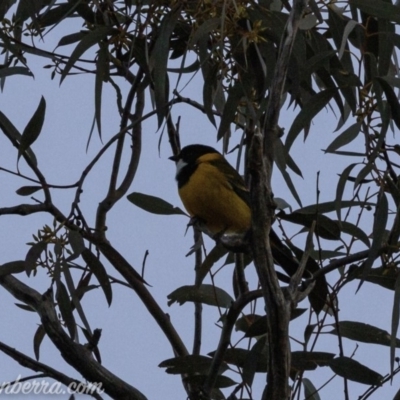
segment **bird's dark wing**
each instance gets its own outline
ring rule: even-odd
[[[294,275],[299,265],[298,259],[302,257],[303,251],[293,246],[293,250],[297,258],[294,257],[291,249],[284,244],[271,227],[270,235],[271,251],[273,256],[274,262],[280,266],[290,276]],[[250,195],[243,179],[240,175],[225,159],[211,161],[217,167],[227,176],[229,184],[238,196],[250,207]],[[314,288],[309,295],[309,300],[312,307],[317,314],[320,312],[326,303],[326,300],[329,293],[325,276],[321,275],[316,281]],[[306,271],[312,274],[316,272],[319,268],[315,260],[309,257],[306,266]]]
[[[250,200],[249,191],[245,184],[245,183],[241,175],[224,159],[212,160],[211,164],[218,168],[227,178],[228,182],[235,193],[250,207]]]

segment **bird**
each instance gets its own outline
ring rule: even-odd
[[[210,236],[217,240],[223,235],[237,235],[247,239],[251,234],[251,220],[252,216],[249,191],[242,176],[232,167],[222,154],[212,147],[200,144],[192,144],[182,148],[179,153],[168,158],[176,163],[176,178],[179,196],[193,223]],[[271,251],[275,262],[291,277],[296,271],[299,263],[288,246],[283,243],[272,228],[270,234]],[[323,275],[316,284],[310,295],[310,301],[316,312],[321,311],[328,292],[326,281]],[[309,257],[306,268],[311,274],[320,268],[315,260]],[[296,255],[301,257],[302,251],[296,248]]]
[[[190,216],[196,220],[211,236],[225,234],[246,234],[251,225],[251,212],[249,204],[249,193],[242,177],[227,161],[224,156],[212,147],[198,144],[185,146],[178,155],[169,158],[177,163],[176,177],[179,195]]]

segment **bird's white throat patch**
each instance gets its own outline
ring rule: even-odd
[[[176,164],[176,177],[178,176],[180,172],[184,167],[188,165],[189,164],[181,159],[180,158]]]

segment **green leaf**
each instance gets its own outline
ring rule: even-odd
[[[198,28],[194,33],[190,41],[189,42],[189,47],[192,48],[197,44],[199,40],[208,40],[211,32],[212,32],[218,29],[221,24],[221,17],[216,17],[214,18],[206,19]]]
[[[363,242],[369,249],[370,246],[370,242],[367,234],[361,229],[355,225],[346,221],[342,221],[340,224],[343,232],[348,234],[350,235],[354,238],[356,238]]]
[[[167,68],[168,73],[169,72],[181,74],[188,73],[192,73],[198,70],[200,66],[200,62],[197,60],[195,60],[192,64],[186,67],[183,66],[179,68]]]
[[[350,358],[346,357],[337,357],[330,361],[329,365],[333,372],[340,376],[349,380],[357,382],[368,385],[375,385],[380,386],[383,378],[380,374],[374,371],[354,360]]]
[[[376,159],[380,154],[382,147],[384,143],[389,126],[389,116],[387,115],[389,110],[387,106],[379,106],[379,99],[382,101],[377,93],[376,100],[377,98],[378,107],[381,107],[381,118],[382,122],[380,127],[380,131],[378,135],[378,139],[374,148],[372,152],[368,158],[368,162],[366,166],[361,170],[356,179],[354,185],[355,189],[359,185],[375,166]],[[379,88],[380,90],[380,85],[375,83],[374,88],[375,92]],[[378,82],[375,79],[374,82]]]
[[[13,4],[15,4],[16,0],[4,0],[0,2],[0,20],[3,20],[5,15],[9,9],[10,9]]]
[[[380,267],[371,269],[367,276],[365,276],[365,281],[378,285],[390,290],[395,290],[395,284],[398,276],[400,276],[400,268],[396,267],[389,266],[384,266]],[[363,267],[359,267],[351,266],[349,270],[348,281],[355,279],[364,279],[363,272]]]
[[[218,68],[219,68],[218,63],[211,68],[203,68],[203,72],[205,69],[204,76],[203,97],[204,109],[207,116],[211,123],[216,127],[216,124],[213,112],[213,100],[215,88],[217,85],[217,75],[219,71]]]
[[[314,221],[316,221],[315,234],[325,239],[330,240],[340,240],[340,228],[338,223],[325,216],[321,214],[316,215],[312,214],[304,213],[297,211],[290,214],[285,214],[282,210],[276,215],[282,219],[293,223],[298,224],[310,229]]]
[[[265,316],[261,316],[253,322],[246,330],[245,337],[255,337],[262,336],[267,334],[267,317]]]
[[[362,11],[370,15],[371,16],[386,19],[400,24],[400,8],[388,2],[380,0],[349,0],[349,4],[358,8]]]
[[[206,304],[208,305],[226,308],[229,308],[234,301],[230,295],[224,290],[213,285],[207,284],[203,284],[199,287],[192,285],[183,286],[177,289],[167,296],[168,300],[169,298],[168,304],[169,306],[175,302],[181,305],[187,302],[193,302]]]
[[[357,289],[358,291],[362,285],[365,278],[369,273],[376,258],[378,257],[380,249],[381,249],[388,217],[388,202],[385,194],[383,190],[379,194],[375,215],[372,234],[373,239],[368,258],[363,265],[363,277],[360,282]]]
[[[355,165],[358,165],[354,163],[345,168],[345,169],[340,176],[339,181],[337,185],[336,192],[336,197],[334,203],[335,208],[338,218],[339,221],[341,221],[341,217],[342,201],[344,190],[349,176],[351,172]]]
[[[101,140],[101,112],[102,96],[102,92],[103,82],[108,81],[108,57],[107,48],[101,45],[96,62],[95,92],[95,119],[97,126],[99,134]]]
[[[384,19],[378,19],[379,43],[379,61],[378,72],[381,77],[387,75],[392,64],[392,59],[394,48],[395,25],[392,23]]]
[[[197,375],[190,375],[184,378],[183,381],[186,384],[193,385],[196,387],[201,387],[204,383],[207,378],[207,375],[201,375],[195,374]],[[226,388],[234,385],[238,383],[234,381],[230,378],[226,376],[220,375],[218,375],[214,386],[213,391],[217,388]],[[212,393],[212,397],[213,399],[217,399],[214,394],[215,393]],[[221,398],[224,399],[224,397]]]
[[[400,189],[396,181],[395,183],[389,174],[385,176],[385,182],[387,187],[387,191],[392,195],[393,200],[395,203],[397,208],[399,208],[400,206]]]
[[[236,331],[247,332],[250,327],[260,318],[262,318],[262,316],[258,314],[250,313],[252,314],[245,314],[238,318],[235,323],[235,329]]]
[[[83,38],[87,36],[87,32],[85,31],[82,31],[67,35],[61,38],[58,43],[57,46],[58,47],[72,44],[82,40]]]
[[[335,83],[333,77],[337,77],[336,69],[331,67],[331,65],[335,60],[337,64],[341,64],[335,53],[329,63],[316,71],[315,71],[314,75],[316,83],[319,87],[320,91],[325,89],[330,90],[336,89],[340,85]],[[343,101],[338,91],[332,96],[337,105],[340,111],[341,115],[344,115],[344,108]],[[307,99],[311,96],[315,96],[315,93],[311,85],[312,85],[310,80]],[[343,71],[345,69],[342,67]]]
[[[92,9],[86,1],[76,0],[67,0],[72,3],[73,1],[76,12],[82,19],[82,20],[86,22],[86,25],[92,25],[99,26],[104,21],[102,16],[100,17],[99,18],[99,14],[97,11],[103,12],[94,8],[92,11]]]
[[[335,353],[320,352],[296,351],[291,352],[291,368],[297,370],[297,371],[314,370],[319,366],[325,366],[329,365],[330,361],[335,357]]]
[[[16,193],[21,196],[28,196],[42,189],[42,187],[40,186],[24,186],[16,190]]]
[[[238,106],[240,101],[243,96],[243,90],[241,82],[235,82],[235,84],[229,88],[228,92],[228,96],[223,111],[220,124],[217,135],[217,140],[223,137],[229,129],[231,123],[233,123],[236,115]]]
[[[400,105],[397,96],[394,91],[392,87],[385,78],[377,77],[375,77],[375,81],[379,83],[385,94],[391,111],[391,115],[398,129],[399,127],[400,129]]]
[[[332,331],[329,332],[330,334],[337,335],[359,342],[389,346],[391,345],[391,335],[386,331],[371,325],[359,322],[353,321],[339,321]],[[395,338],[395,347],[400,347],[400,340]]]
[[[127,196],[128,200],[138,207],[148,212],[161,215],[188,215],[178,207],[174,207],[169,203],[162,199],[154,196],[144,194],[142,193],[134,192]]]
[[[196,281],[197,283],[201,283],[211,269],[213,265],[221,259],[228,251],[223,245],[219,244],[218,244],[214,246],[214,247],[207,255],[202,263],[200,267],[196,272]]]
[[[13,141],[18,141],[18,143],[21,139],[21,134],[8,118],[0,111],[0,126],[3,131],[8,138]]]
[[[224,363],[225,361],[228,365],[229,364],[243,368],[246,359],[250,352],[250,350],[240,348],[236,348],[232,347],[227,349],[224,355]],[[214,357],[216,352],[214,351],[213,351],[207,354],[211,357]]]
[[[340,155],[351,157],[365,157],[365,153],[358,152],[344,151],[335,151],[331,153],[333,154]]]
[[[36,360],[38,361],[40,357],[40,346],[46,334],[45,330],[42,324],[40,324],[37,329],[34,336],[33,343],[34,352]]]
[[[317,326],[317,324],[308,324],[305,329],[304,332],[304,341],[307,345],[308,344],[312,334],[313,334],[314,330]]]
[[[62,270],[68,290],[71,296],[71,307],[75,307],[82,322],[85,328],[81,328],[85,333],[85,329],[91,335],[91,330],[88,321],[84,312],[76,289],[74,283],[70,270],[72,267],[68,264],[66,260],[62,260]],[[88,275],[90,280],[91,273]]]
[[[307,60],[303,67],[305,76],[310,75],[314,72],[315,72],[326,64],[327,61],[334,56],[335,52],[334,50],[326,50],[324,51],[320,51],[313,56],[308,59]]]
[[[337,128],[336,126],[335,132],[341,129],[347,121],[352,111],[350,104],[346,101],[344,105],[344,109],[343,113],[340,117],[338,121]]]
[[[297,137],[302,130],[307,128],[310,124],[312,120],[329,102],[337,91],[336,89],[328,89],[323,91],[322,91],[311,97],[309,101],[304,105],[300,112],[296,117],[290,129],[286,138],[285,146],[288,152]]]
[[[254,363],[253,367],[255,368],[255,372],[267,372],[267,359],[265,356],[265,351],[258,352],[257,357],[253,357],[257,354],[253,350],[249,350],[241,348],[228,348],[224,355],[224,361],[229,364],[242,368],[248,368],[250,363]],[[215,355],[215,351],[208,353],[212,357]],[[264,339],[262,345],[265,345]],[[261,348],[258,345],[257,348]]]
[[[361,170],[358,174],[354,182],[354,189],[359,185],[366,181],[365,180],[365,179],[370,173],[374,167],[375,164],[370,160]]]
[[[277,140],[274,145],[275,155],[274,154],[275,158],[274,160],[280,170],[281,171],[286,170],[286,167],[288,167],[299,176],[303,177],[302,173],[301,171],[292,158],[283,144],[281,140]]]
[[[338,10],[332,7],[327,7],[328,11],[329,17],[326,21],[327,23],[335,45],[338,51],[340,51],[341,59],[337,58],[337,62],[333,64],[336,68],[334,68],[338,71],[342,71],[346,75],[353,72],[353,68],[352,61],[350,55],[348,40],[344,36],[348,22],[348,18],[344,17],[342,13]],[[336,74],[336,78],[340,80],[340,75]],[[334,75],[334,71],[332,69],[331,73]],[[351,102],[348,103],[351,105]]]
[[[400,78],[398,78],[391,76],[386,76],[380,79],[383,79],[390,84],[389,85],[399,88],[400,88]]]
[[[243,381],[250,386],[252,385],[254,378],[256,372],[260,372],[264,373],[268,371],[268,342],[266,336],[264,336],[256,342],[252,347],[245,360],[243,367]]]
[[[168,111],[166,107],[168,100],[168,83],[167,66],[170,47],[170,39],[176,24],[180,15],[180,7],[175,7],[173,10],[166,14],[161,22],[158,34],[151,56],[151,65],[153,65],[153,73],[155,102],[158,121],[158,127],[160,127]]]
[[[34,19],[36,14],[45,6],[46,2],[45,0],[21,0],[18,2],[18,6],[16,12],[16,20],[19,20],[19,23],[23,22],[30,18]]]
[[[396,393],[394,397],[393,396],[393,400],[400,400],[400,388]]]
[[[18,151],[18,160],[22,154],[35,142],[41,132],[44,121],[45,114],[46,108],[46,103],[44,97],[42,96],[39,104],[35,112],[30,120],[26,126],[22,134]]]
[[[358,22],[354,20],[348,20],[346,24],[345,28],[343,32],[342,40],[340,48],[338,54],[338,58],[341,59],[347,46],[348,37],[355,27],[358,26]]]
[[[318,22],[317,17],[313,14],[310,13],[310,14],[305,15],[304,18],[300,19],[299,24],[299,29],[304,30],[309,30],[316,26]]]
[[[331,144],[329,145],[325,151],[326,152],[331,152],[335,151],[344,146],[350,143],[354,140],[355,140],[358,135],[360,131],[361,125],[358,121],[357,123],[353,124],[333,140]]]
[[[79,59],[88,49],[97,44],[113,31],[112,27],[101,26],[97,26],[96,29],[87,33],[78,44],[73,51],[66,64],[61,74],[61,78],[60,83],[61,84],[70,71],[74,65]]]
[[[288,207],[291,213],[293,211],[290,204],[284,199],[282,198],[274,197],[274,203],[275,203],[278,210],[284,210]]]
[[[112,300],[112,290],[109,278],[104,266],[100,261],[89,249],[85,248],[81,253],[82,257],[89,267],[90,269],[96,277],[100,284],[106,298],[108,304],[110,307]]]
[[[290,176],[286,170],[284,169],[279,168],[279,164],[278,167],[286,183],[286,184],[294,198],[297,202],[300,207],[302,207],[302,203],[300,198],[298,194]]]
[[[70,1],[69,2],[58,5],[47,10],[36,19],[41,28],[49,26],[58,24],[66,20],[73,12],[77,5],[72,3],[75,3]]]
[[[395,360],[395,348],[400,346],[400,341],[396,337],[398,331],[400,315],[400,275],[398,275],[395,284],[395,289],[393,306],[392,313],[391,325],[390,346],[390,368],[392,374],[394,370]]]
[[[3,276],[11,274],[15,274],[20,273],[26,271],[26,266],[25,261],[21,260],[17,260],[17,261],[8,262],[1,265],[0,268],[0,276]]]
[[[18,147],[19,143],[21,140],[21,135],[20,133],[8,118],[0,111],[0,127],[4,133],[13,144],[17,147]],[[37,165],[37,161],[35,156],[32,150],[28,148],[27,153],[30,159],[34,165]]]
[[[62,317],[66,325],[70,335],[71,339],[74,339],[76,334],[76,324],[71,305],[71,301],[66,288],[62,281],[59,280],[56,282],[57,286],[56,297],[59,309]]]
[[[81,234],[77,231],[69,229],[68,232],[68,240],[71,247],[73,251],[73,256],[78,256],[82,253],[85,248],[85,246],[83,238]]]
[[[32,307],[25,304],[19,303],[15,303],[16,306],[21,309],[25,311],[33,312],[37,312]]]
[[[319,249],[317,250],[312,250],[310,254],[312,258],[322,260],[330,259],[334,258],[343,257],[347,255],[347,253],[342,251],[332,250],[325,250]]]
[[[159,368],[166,368],[166,372],[170,374],[207,374],[211,366],[213,360],[212,358],[200,355],[188,355],[186,356],[178,357],[165,360],[159,364]],[[220,374],[227,370],[227,366],[224,362],[220,367],[219,372]]]
[[[38,242],[34,244],[33,244],[28,251],[25,258],[25,266],[27,275],[29,276],[32,271],[36,269],[36,262],[40,256],[42,252],[46,250],[47,246],[47,242]]]
[[[326,202],[315,204],[298,209],[294,211],[295,213],[308,214],[323,214],[335,211],[336,207],[335,201]],[[371,202],[355,201],[349,200],[351,201],[342,201],[340,204],[340,208],[359,207],[372,206],[375,204]]]
[[[319,397],[318,391],[312,383],[308,378],[303,377],[301,381],[303,385],[304,389],[304,397],[308,400],[321,400],[320,395]]]
[[[3,78],[9,76],[15,75],[19,75],[34,76],[32,72],[26,67],[18,66],[14,66],[16,67],[6,67],[0,68],[0,78]]]
[[[247,330],[246,329],[245,337],[255,337],[265,335],[267,332],[267,317],[265,316],[261,316],[251,324]],[[309,309],[301,308],[297,308],[291,311],[290,320],[296,319]]]

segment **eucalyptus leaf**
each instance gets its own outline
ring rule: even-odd
[[[132,203],[138,207],[146,211],[154,214],[165,215],[185,215],[187,214],[178,207],[174,207],[169,203],[162,199],[155,196],[147,195],[142,193],[134,192],[127,196],[127,199]]]
[[[41,132],[44,121],[46,108],[46,100],[42,97],[37,108],[35,112],[28,123],[23,132],[20,141],[20,145],[18,151],[18,158],[35,142]]]
[[[81,253],[82,257],[89,267],[90,269],[96,277],[100,284],[106,298],[108,304],[110,307],[112,300],[112,290],[110,280],[105,268],[99,259],[99,258],[94,255],[89,249],[85,248]]]
[[[368,385],[376,385],[380,386],[383,378],[380,374],[376,372],[356,361],[350,358],[346,357],[337,357],[330,361],[329,365],[333,372],[342,377],[356,382]]]
[[[201,303],[213,306],[221,307],[225,308],[229,308],[234,301],[228,293],[222,289],[210,284],[203,284],[199,287],[195,286],[183,286],[177,289],[167,296],[169,300],[168,303],[169,306],[175,302],[177,302],[181,305],[187,302],[192,302]]]

